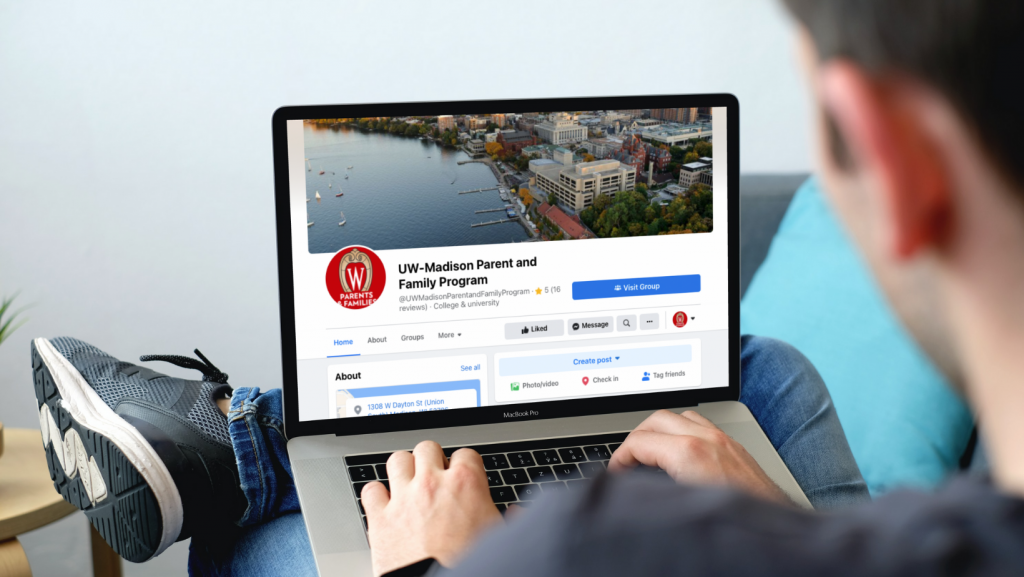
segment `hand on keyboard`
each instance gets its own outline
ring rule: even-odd
[[[792,501],[779,489],[742,445],[723,432],[710,421],[694,411],[687,411],[679,415],[666,410],[661,410],[653,414],[636,428],[613,454],[608,466],[610,471],[619,471],[640,465],[663,469],[679,483],[729,485],[765,499],[785,503]]]
[[[447,566],[451,566],[483,530],[500,520],[501,516],[491,499],[484,463],[480,455],[471,449],[461,449],[453,453],[449,462],[439,445],[430,440],[418,444],[412,452],[396,452],[387,460],[386,471],[391,493],[381,482],[373,481],[361,488],[362,505],[365,509],[374,573],[380,575],[430,557]]]

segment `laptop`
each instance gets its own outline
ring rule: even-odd
[[[282,107],[273,117],[285,427],[293,473],[318,569],[322,575],[372,575],[360,488],[374,479],[387,483],[386,457],[431,438],[448,451],[470,446],[483,455],[493,500],[500,510],[578,490],[604,470],[611,455],[628,433],[656,409],[697,410],[746,447],[770,477],[800,505],[810,504],[748,410],[740,403],[739,264],[739,104],[731,94],[709,94]]]

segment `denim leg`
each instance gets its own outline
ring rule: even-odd
[[[213,547],[193,540],[190,547],[189,576],[240,576],[269,577],[286,575],[290,577],[316,577],[317,571],[303,518],[300,513],[288,513],[261,524],[244,527],[236,541],[230,546]]]
[[[228,417],[230,434],[240,474],[241,487],[250,505],[238,523],[242,527],[263,523],[283,514],[299,511],[299,504],[286,447],[286,440],[283,429],[282,389],[274,389],[262,395],[258,388],[242,388],[234,390]]]
[[[775,339],[745,335],[741,339],[741,402],[748,407],[814,507],[819,510],[832,509],[870,500],[868,490],[850,449],[830,396],[819,374],[807,358],[793,347]]]
[[[242,529],[237,539],[229,546],[204,542],[194,538],[190,546],[189,571],[190,575],[317,575],[308,536],[305,529],[294,484],[283,431],[282,390],[276,388],[262,395],[258,388],[238,388],[233,391],[228,418],[228,426],[239,470],[241,488],[248,502],[248,508],[237,523]]]

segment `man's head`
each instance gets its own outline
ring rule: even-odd
[[[1021,294],[1024,280],[1024,97],[1024,76],[1020,73],[1024,55],[1024,3],[1003,0],[783,0],[801,25],[806,70],[820,109],[821,166],[828,194],[896,309],[918,341],[955,384],[970,370],[970,330],[962,326],[983,302],[1008,298],[1011,286]]]

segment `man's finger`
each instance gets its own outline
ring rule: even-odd
[[[410,482],[415,472],[415,465],[413,455],[406,451],[399,451],[392,454],[387,461],[386,466],[389,482],[393,490],[402,488]]]
[[[372,519],[390,502],[390,495],[388,491],[382,483],[378,481],[373,481],[364,486],[361,493],[362,503],[368,517]]]
[[[681,416],[698,424],[706,427],[719,428],[714,423],[696,411],[688,410],[681,413]]]
[[[643,430],[634,430],[626,439],[613,455],[607,468],[612,471],[619,471],[635,467],[640,464],[665,470],[672,470],[672,460],[679,458],[680,445],[686,442],[686,436],[682,436]]]
[[[451,455],[449,467],[453,466],[457,464],[479,470],[480,471],[485,471],[481,455],[473,449],[465,448],[460,448]]]
[[[415,460],[415,468],[417,474],[424,473],[431,470],[445,470],[447,461],[443,451],[439,444],[433,441],[422,441],[413,449],[413,456]]]
[[[649,431],[673,435],[699,435],[701,426],[693,420],[667,410],[658,410],[642,422],[635,430],[638,431]]]

